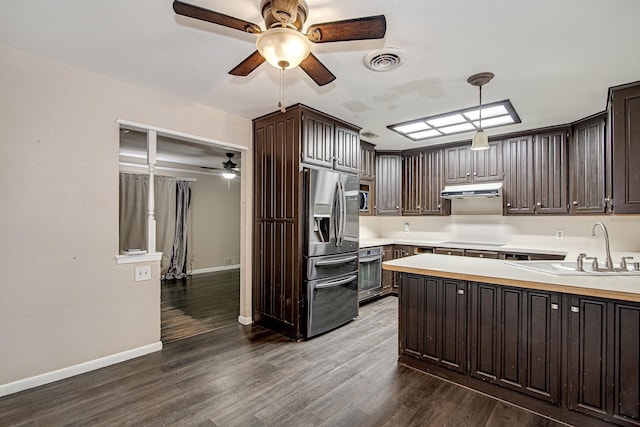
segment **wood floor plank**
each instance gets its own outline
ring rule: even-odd
[[[413,426],[434,425],[513,426],[560,426],[552,421],[410,368],[397,364],[397,298],[387,297],[362,307],[358,318],[345,326],[305,342],[298,343],[262,327],[243,326],[236,323],[188,338],[167,343],[162,351],[0,399],[0,426],[111,426],[115,425],[238,426]]]

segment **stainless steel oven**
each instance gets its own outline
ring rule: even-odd
[[[382,293],[382,285],[381,281],[382,275],[382,270],[381,266],[383,255],[383,249],[379,247],[362,249],[359,252],[359,266],[358,297],[359,301],[363,301],[377,296]]]

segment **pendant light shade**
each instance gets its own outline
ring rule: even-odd
[[[281,69],[288,69],[297,67],[309,54],[311,49],[311,43],[306,36],[294,29],[283,27],[274,27],[260,34],[256,42],[257,48],[259,52],[266,60],[270,64],[276,68]]]
[[[471,75],[466,81],[471,84],[479,87],[479,123],[477,132],[475,133],[472,141],[471,150],[484,150],[489,149],[488,138],[482,127],[482,86],[490,81],[494,76],[494,74],[489,72],[485,72]]]

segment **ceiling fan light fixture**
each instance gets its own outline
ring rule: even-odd
[[[223,178],[230,180],[235,178],[236,177],[236,173],[234,172],[230,172],[226,171],[222,173]]]
[[[298,31],[290,28],[282,27],[274,27],[260,34],[256,42],[256,45],[259,52],[266,60],[270,64],[274,67],[280,69],[289,69],[297,67],[310,54],[311,44],[307,37]]]

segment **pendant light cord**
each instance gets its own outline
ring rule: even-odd
[[[280,99],[278,103],[278,107],[280,108],[281,113],[285,113],[286,112],[286,108],[284,106],[284,73],[285,69],[281,67],[280,76]]]
[[[481,132],[482,128],[482,85],[479,85],[479,129]]]

